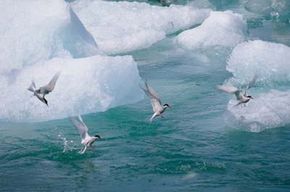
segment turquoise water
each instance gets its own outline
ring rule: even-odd
[[[163,118],[157,118],[152,124],[148,121],[152,113],[150,103],[147,97],[138,102],[112,108],[104,112],[86,114],[82,116],[92,134],[97,133],[103,138],[83,155],[77,153],[81,148],[80,139],[78,133],[67,118],[34,123],[6,121],[2,121],[0,125],[0,191],[290,191],[290,129],[288,121],[282,126],[272,127],[257,133],[249,131],[241,125],[229,123],[229,116],[227,109],[228,102],[232,97],[216,90],[216,85],[221,84],[232,75],[226,69],[227,62],[232,49],[220,47],[194,50],[184,50],[174,44],[173,40],[179,33],[169,35],[163,40],[145,49],[129,52],[137,63],[140,76],[156,89],[163,101],[170,104],[172,108],[167,110]],[[274,20],[264,16],[257,19],[247,19],[247,38],[253,38],[290,45],[289,37],[290,27],[284,20]],[[241,6],[238,1],[225,1],[224,3],[213,3],[219,11],[230,8],[234,10]],[[279,88],[276,83],[274,88]]]

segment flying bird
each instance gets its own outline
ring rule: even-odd
[[[254,98],[250,95],[248,95],[246,91],[254,86],[255,86],[258,76],[255,74],[251,80],[250,80],[248,84],[244,86],[240,89],[231,85],[218,85],[217,88],[222,91],[227,92],[225,93],[235,94],[237,100],[240,101],[234,106],[237,106],[241,104],[245,104],[249,102],[249,101]]]
[[[155,117],[159,116],[163,117],[162,115],[169,106],[170,109],[170,105],[168,104],[166,104],[162,105],[161,101],[158,95],[154,89],[147,84],[147,82],[145,82],[145,87],[140,86],[141,88],[145,93],[149,98],[150,96],[151,103],[153,110],[154,113],[150,119],[150,122],[152,122]]]
[[[80,154],[83,154],[86,150],[87,148],[92,146],[93,143],[97,140],[101,139],[101,137],[100,136],[96,134],[95,136],[90,136],[88,133],[88,128],[83,121],[80,115],[76,117],[70,117],[70,119],[72,123],[79,132],[79,133],[81,137],[81,144],[85,145],[84,146],[80,151]]]
[[[43,86],[38,89],[36,89],[36,86],[34,81],[32,81],[32,82],[28,89],[29,91],[33,92],[33,95],[37,97],[40,101],[44,103],[48,106],[48,103],[45,97],[45,95],[46,95],[53,91],[56,83],[60,75],[60,72],[56,73],[47,85]]]
[[[235,95],[237,100],[240,101],[235,105],[237,106],[241,104],[244,104],[248,102],[252,99],[253,99],[253,97],[249,95],[248,96],[246,92],[243,93],[243,90],[237,88],[231,85],[218,85],[217,87],[218,89],[227,93],[233,94]]]

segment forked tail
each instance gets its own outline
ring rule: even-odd
[[[31,84],[28,89],[28,90],[34,93],[36,88],[35,82],[33,80]]]

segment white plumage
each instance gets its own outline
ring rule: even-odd
[[[50,92],[54,90],[56,83],[60,75],[60,72],[59,72],[57,73],[56,73],[47,85],[43,86],[38,89],[36,89],[36,85],[34,81],[33,80],[31,84],[28,89],[28,90],[34,93],[34,97],[35,96],[41,101],[47,105],[48,105],[48,103],[45,97],[45,95],[49,94]]]
[[[70,117],[70,119],[72,123],[78,131],[81,137],[81,144],[85,145],[84,146],[84,148],[79,152],[82,154],[86,151],[87,147],[89,147],[98,139],[100,139],[100,137],[99,135],[91,136],[88,134],[88,128],[83,121],[80,115],[75,117]]]
[[[162,105],[161,101],[156,91],[145,82],[145,87],[141,87],[141,88],[145,93],[146,95],[150,97],[152,108],[154,113],[150,119],[150,122],[152,122],[155,117],[160,116],[165,111],[167,107],[171,107],[167,104]]]

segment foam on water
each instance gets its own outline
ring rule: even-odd
[[[9,72],[20,69],[24,66],[29,65],[42,60],[46,60],[55,56],[66,55],[70,55],[77,57],[92,55],[97,53],[98,49],[93,39],[94,38],[89,38],[90,34],[86,30],[73,12],[65,2],[61,0],[56,0],[46,1],[38,0],[30,1],[32,0],[14,1],[5,0],[0,3],[1,14],[0,12],[0,33],[1,37],[0,42],[0,74]]]
[[[248,11],[259,14],[263,16],[269,16],[279,18],[280,16],[283,20],[284,17],[289,17],[289,13],[290,3],[288,0],[257,0],[253,1],[245,1],[243,2],[244,6]]]
[[[173,33],[177,31],[186,29],[190,27],[201,23],[209,15],[209,10],[205,9],[198,9],[188,6],[182,6],[172,5],[169,7],[152,6],[146,3],[128,2],[122,2],[92,1],[84,0],[86,1],[78,1],[73,4],[73,8],[86,27],[93,35],[100,49],[108,54],[122,53],[145,48],[150,47],[152,44],[165,38],[166,34]]]
[[[290,81],[290,63],[289,65],[290,57],[290,47],[282,44],[267,42],[259,40],[255,40],[242,43],[235,47],[230,56],[226,69],[233,74],[233,77],[243,84],[247,83],[255,74],[257,76],[257,80],[264,83],[270,83],[274,81]]]
[[[245,39],[246,26],[246,22],[244,21],[242,16],[234,13],[230,11],[223,12],[211,12],[209,17],[198,27],[186,31],[178,35],[175,41],[182,46],[188,49],[209,48],[207,47],[218,46],[232,47]]]
[[[138,85],[140,81],[137,65],[134,61],[131,56],[108,57],[106,56],[94,56],[92,57],[78,59],[64,58],[56,58],[45,62],[41,62],[25,68],[19,72],[14,80],[10,81],[8,76],[2,76],[0,83],[2,90],[6,90],[0,95],[0,106],[1,110],[0,115],[1,119],[21,121],[37,121],[64,118],[68,116],[106,110],[109,108],[120,105],[135,102],[144,96]],[[46,96],[50,107],[47,107],[36,98],[30,96],[33,94],[26,89],[30,84],[32,79],[34,79],[37,87],[45,85],[57,71],[61,71],[61,75],[57,82],[56,86],[53,92]]]

